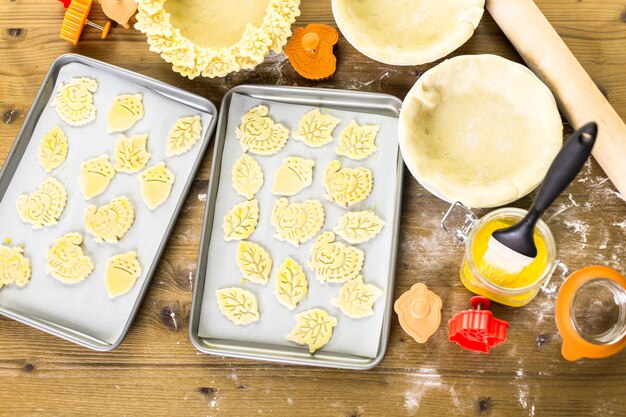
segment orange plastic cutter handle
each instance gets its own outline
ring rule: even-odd
[[[60,36],[64,40],[68,41],[74,45],[77,45],[79,39],[84,27],[87,22],[87,17],[90,11],[92,4],[92,0],[72,0],[67,9],[62,24]]]

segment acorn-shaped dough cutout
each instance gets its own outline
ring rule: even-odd
[[[99,207],[92,205],[88,206],[85,211],[85,227],[86,231],[92,234],[96,242],[104,242],[115,243],[127,233],[134,221],[134,208],[130,200],[124,196],[113,199],[110,203]]]
[[[116,172],[113,166],[109,161],[108,155],[102,155],[99,157],[93,158],[83,162],[80,167],[79,182],[79,187],[85,199],[88,200],[104,192],[108,187]]]
[[[142,269],[140,265],[135,251],[130,251],[124,254],[119,254],[112,257],[106,261],[105,280],[105,285],[109,298],[112,299],[127,293],[131,290],[142,273]]]
[[[154,209],[166,201],[170,195],[175,178],[173,172],[166,168],[165,162],[160,162],[155,165],[147,169],[141,173],[139,178],[142,198],[144,202],[150,209]]]
[[[299,157],[288,157],[283,162],[280,167],[276,170],[273,184],[272,193],[276,195],[293,196],[311,184],[313,175],[312,170],[315,164],[313,160],[304,159]]]
[[[87,278],[93,271],[94,265],[90,257],[85,255],[80,245],[83,241],[82,235],[78,233],[69,233],[56,239],[53,245],[46,252],[46,272],[62,282],[69,284],[75,284]]]
[[[108,114],[108,126],[107,131],[108,133],[125,132],[137,123],[144,115],[144,108],[142,100],[142,94],[125,95],[121,95],[114,98],[113,103]]]

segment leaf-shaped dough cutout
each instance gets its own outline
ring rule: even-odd
[[[275,173],[272,193],[278,195],[293,196],[312,183],[313,169],[315,162],[312,160],[305,159],[298,157],[287,157],[282,163]]]
[[[337,324],[337,319],[321,309],[311,309],[298,314],[295,317],[297,321],[296,325],[286,337],[286,339],[301,345],[308,345],[310,354],[324,346],[330,341],[333,333],[333,329]]]
[[[244,278],[249,280],[255,283],[264,285],[268,282],[272,267],[272,260],[270,254],[264,248],[257,244],[247,241],[240,241],[237,253],[237,264]]]
[[[80,165],[79,182],[79,187],[85,199],[88,200],[104,192],[108,187],[116,172],[113,166],[109,161],[109,156],[105,154],[85,161]]]
[[[223,288],[215,291],[219,308],[223,315],[230,320],[236,325],[247,325],[253,322],[258,321],[260,317],[257,300],[255,295],[249,291],[237,287]]]
[[[250,151],[251,153],[261,155],[270,155],[275,153],[284,147],[289,137],[289,130],[281,124],[275,122],[268,116],[269,112],[269,107],[260,105],[248,111],[241,119],[241,124],[236,130],[236,136],[239,140],[244,152]]]
[[[115,163],[115,167],[116,172],[134,173],[143,169],[151,158],[151,154],[147,150],[148,134],[136,135],[128,137],[122,134],[118,138],[114,152]]]
[[[0,247],[0,288],[9,284],[14,283],[23,288],[29,281],[31,276],[31,269],[29,259],[25,257],[23,248],[19,247],[14,247],[12,248],[2,245]]]
[[[109,110],[108,117],[108,133],[125,132],[137,123],[144,115],[144,108],[142,100],[143,98],[142,94],[127,94],[123,95],[117,96],[113,99],[113,104]]]
[[[364,261],[364,253],[358,248],[347,246],[340,242],[335,242],[335,234],[332,232],[324,232],[311,247],[311,257],[309,261],[309,266],[315,273],[316,277],[320,283],[331,282],[346,282],[355,278],[360,274]]]
[[[364,284],[363,277],[360,275],[354,279],[343,284],[336,298],[331,301],[332,305],[341,309],[342,312],[349,317],[357,319],[369,316],[373,314],[373,305],[376,301],[384,293],[381,289],[371,284]]]
[[[202,131],[202,118],[198,115],[179,118],[172,127],[167,138],[165,155],[169,157],[183,154],[190,150],[198,141],[200,139]]]
[[[83,241],[82,235],[78,233],[69,233],[56,239],[53,245],[46,252],[46,272],[62,282],[70,284],[78,283],[88,277],[94,269],[94,265],[91,259],[85,255],[80,245]]]
[[[125,235],[132,225],[135,217],[134,208],[130,200],[126,196],[122,196],[113,199],[110,203],[99,207],[91,205],[86,208],[84,218],[86,231],[92,234],[96,242],[102,242],[117,243],[119,239]]]
[[[308,292],[308,282],[302,266],[289,257],[279,266],[276,277],[274,293],[279,302],[292,311]]]
[[[167,168],[164,162],[160,162],[148,168],[141,173],[139,177],[142,198],[145,204],[151,209],[155,209],[168,199],[172,189],[175,178],[174,173]]]
[[[40,142],[37,155],[39,164],[43,167],[46,172],[49,172],[63,164],[67,156],[68,148],[68,141],[63,131],[57,125],[44,135]]]
[[[375,142],[380,126],[378,125],[364,125],[360,126],[354,119],[343,130],[340,135],[339,144],[336,150],[336,154],[356,160],[360,160],[366,158],[378,150]]]
[[[341,168],[341,163],[336,160],[331,161],[324,174],[323,183],[327,192],[325,198],[330,201],[334,201],[342,207],[346,208],[365,200],[371,193],[373,186],[373,174],[369,169],[361,167],[355,169],[349,168]]]
[[[114,255],[106,261],[105,279],[104,280],[108,295],[110,299],[115,298],[128,292],[132,289],[143,270],[140,265],[135,251],[130,251],[124,254]]]
[[[231,208],[225,216],[223,223],[224,236],[226,241],[235,240],[240,240],[248,238],[254,231],[258,222],[259,216],[259,205],[257,199],[240,203]]]
[[[33,229],[39,229],[43,227],[56,224],[64,210],[67,202],[67,193],[62,183],[51,176],[41,183],[35,191],[30,194],[24,194],[19,196],[16,202],[17,211],[20,218],[23,222],[32,224]]]
[[[275,228],[277,232],[274,237],[282,241],[287,241],[297,247],[302,243],[307,241],[313,237],[320,231],[323,226],[325,218],[325,212],[322,203],[318,200],[307,200],[301,203],[291,203],[285,198],[281,198],[275,204],[272,211],[271,223]]]
[[[333,141],[332,132],[341,121],[342,120],[329,114],[322,114],[319,108],[315,108],[304,115],[300,120],[298,124],[297,130],[293,133],[293,137],[297,140],[303,141],[307,145],[314,148],[321,147]]]
[[[233,166],[232,171],[232,183],[233,187],[237,193],[245,197],[249,200],[253,199],[255,194],[257,193],[263,184],[264,180],[264,176],[261,167],[254,158],[244,153],[243,153]]]
[[[368,241],[373,238],[381,231],[385,224],[383,220],[370,211],[347,212],[339,218],[338,222],[333,231],[345,240],[351,244],[358,244]]]
[[[93,95],[98,89],[98,83],[94,78],[82,77],[80,78],[73,78],[66,83],[61,82],[58,91],[51,104],[55,109],[61,119],[71,126],[82,126],[94,121],[96,117],[96,108],[93,101]]]

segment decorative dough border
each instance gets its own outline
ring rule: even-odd
[[[179,29],[174,27],[170,21],[170,14],[165,11],[164,6],[166,0],[137,0],[138,10],[134,27],[147,35],[147,40],[151,51],[159,53],[166,62],[171,63],[174,71],[191,79],[201,75],[208,78],[220,77],[244,69],[252,69],[262,62],[269,51],[280,53],[291,34],[291,25],[300,14],[300,0],[270,0],[263,22],[258,28],[249,23],[239,41],[230,47],[220,48],[207,48],[198,46],[194,42],[182,35]]]

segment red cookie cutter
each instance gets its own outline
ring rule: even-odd
[[[491,348],[505,341],[507,336],[508,322],[495,318],[491,311],[482,309],[490,307],[490,302],[488,298],[480,296],[471,297],[470,303],[473,309],[459,312],[448,322],[449,326],[449,340],[468,350],[485,353],[488,353]]]

